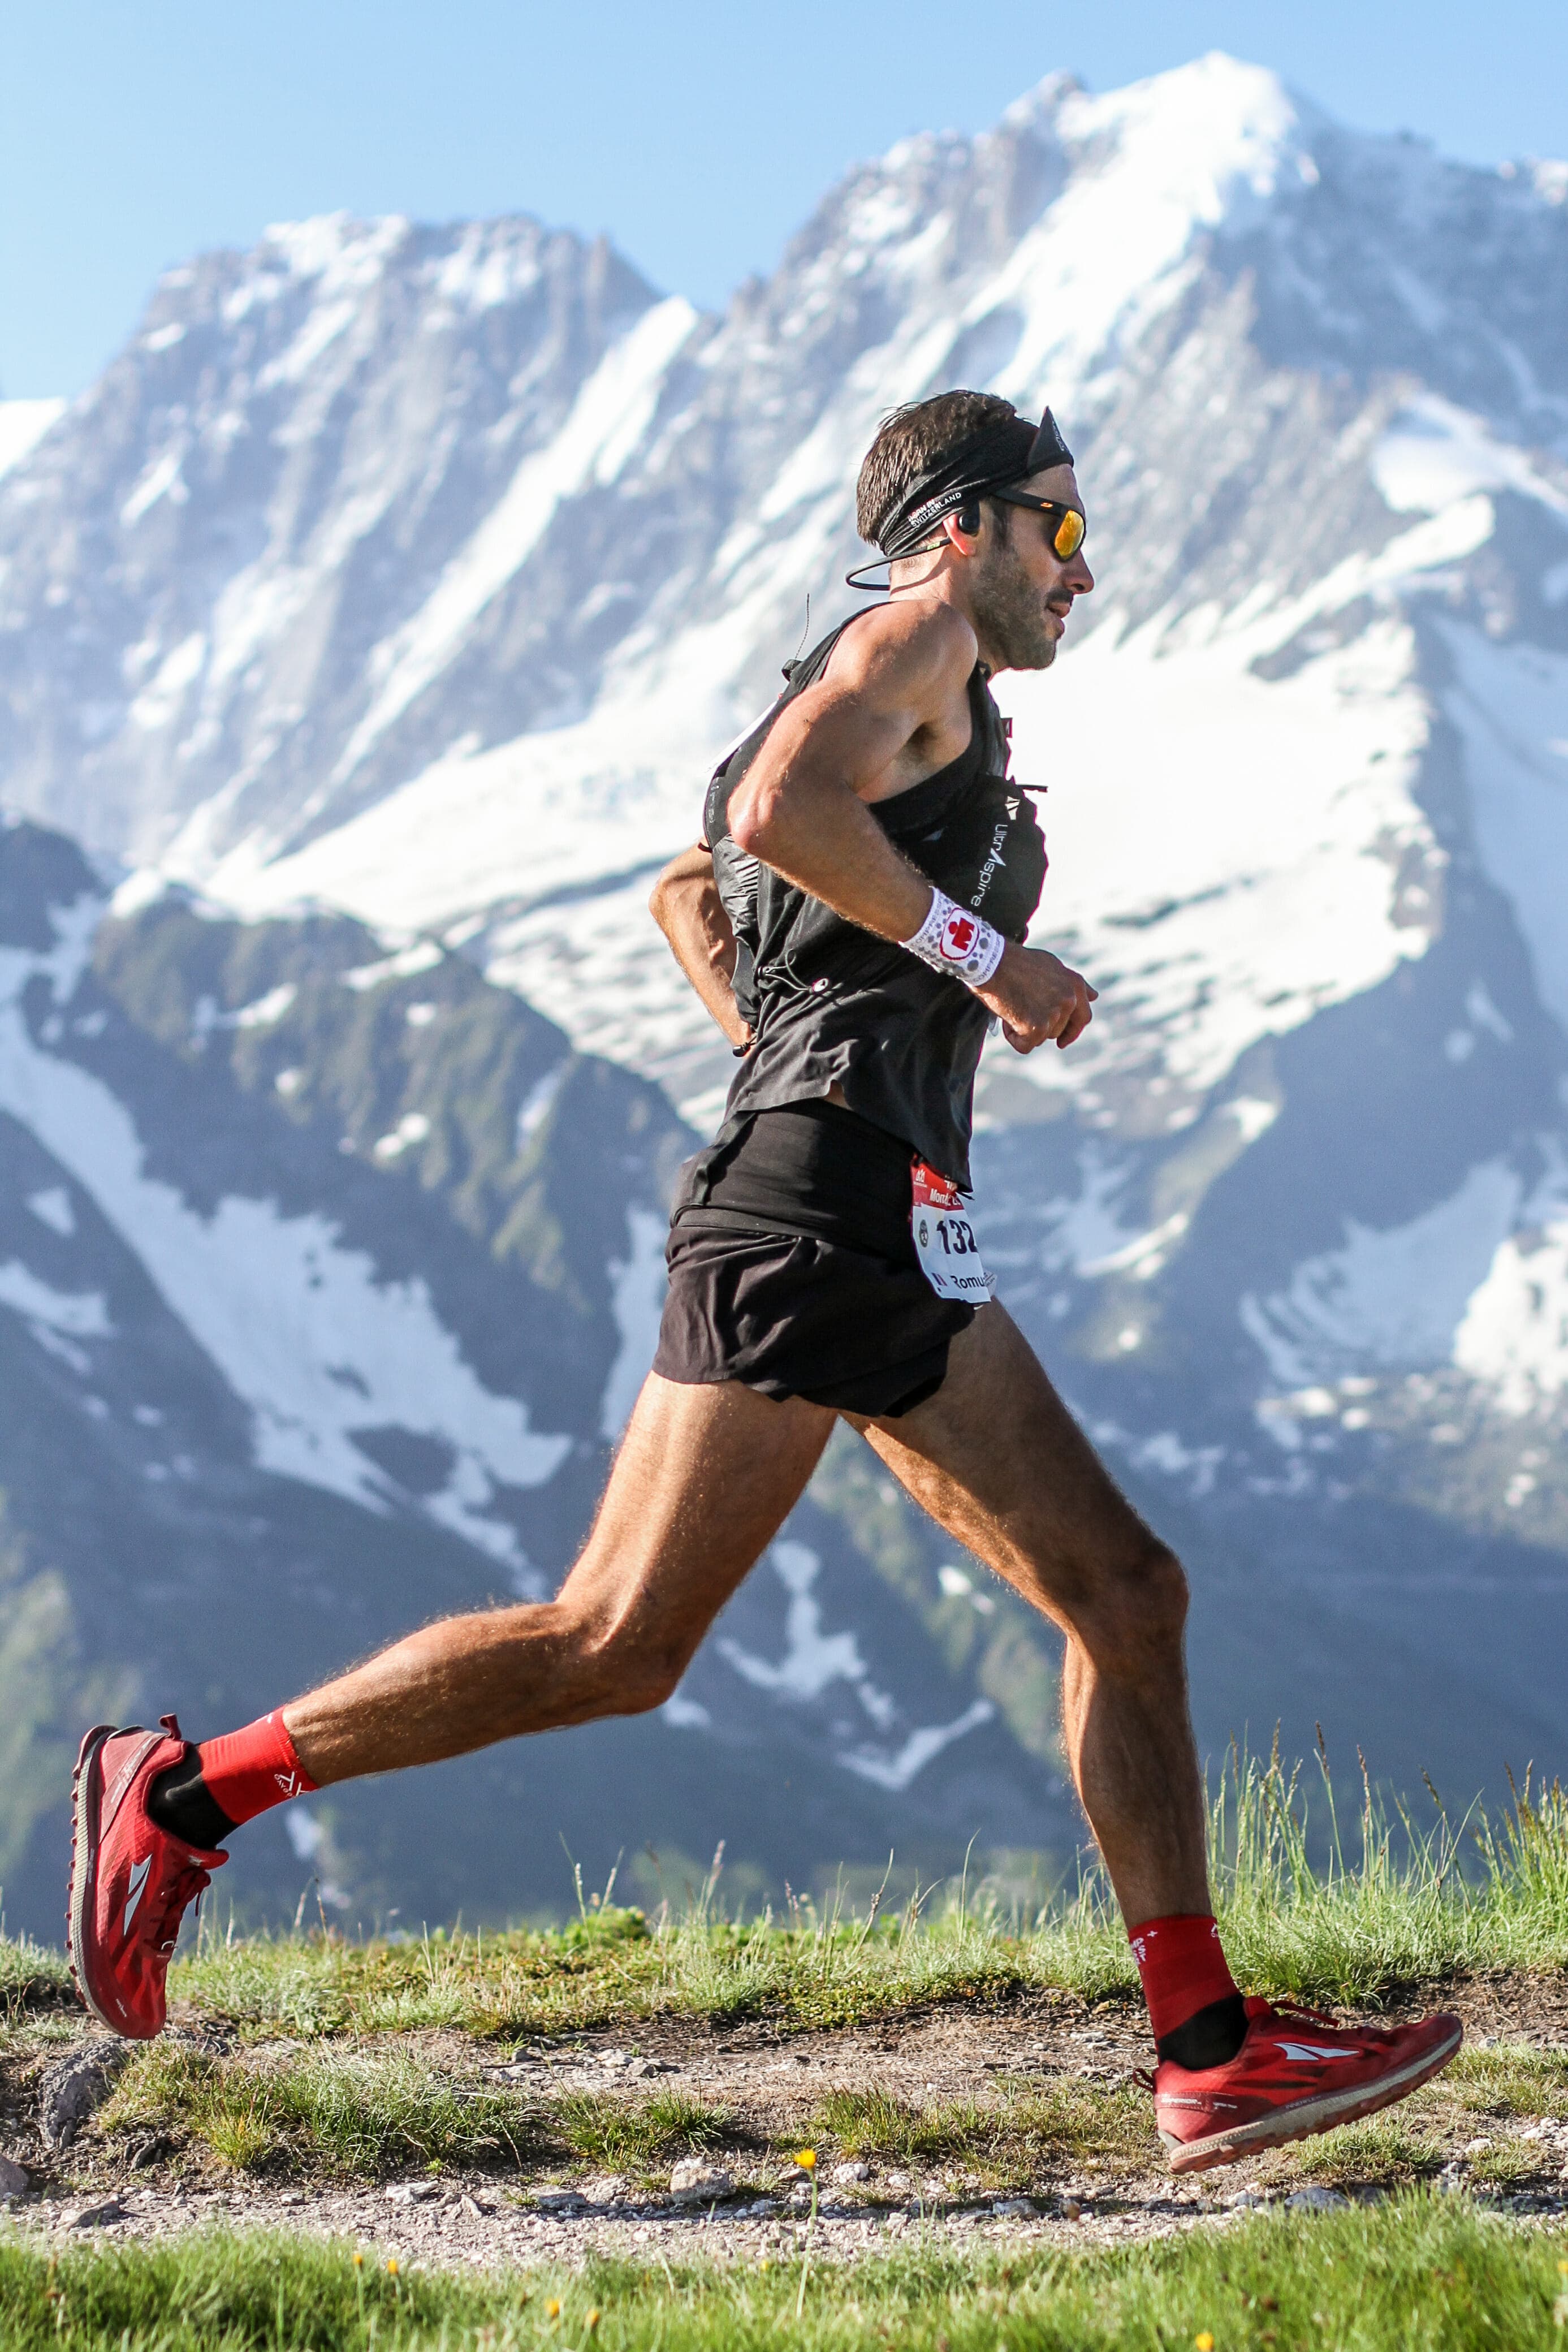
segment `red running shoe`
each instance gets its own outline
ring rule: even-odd
[[[1248,1998],[1249,2032],[1237,2055],[1222,2066],[1190,2071],[1164,2061],[1152,2076],[1156,2124],[1170,2154],[1170,2171],[1182,2174],[1228,2164],[1266,2147],[1309,2137],[1369,2115],[1405,2097],[1447,2065],[1459,2049],[1463,2030],[1459,2019],[1445,2012],[1391,2029],[1342,2026],[1322,2011]]]
[[[147,1794],[155,1777],[183,1760],[188,1751],[174,1716],[162,1717],[163,1735],[132,1727],[97,1727],[83,1740],[74,1777],[74,1833],[68,1925],[71,1969],[79,1994],[99,2022],[125,2039],[153,2039],[162,2031],[166,2017],[165,1978],[184,1911],[207,1885],[212,1870],[227,1861],[226,1852],[201,1852],[162,1831],[146,1811]]]

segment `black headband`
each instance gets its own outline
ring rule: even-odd
[[[985,495],[1055,467],[1072,466],[1073,460],[1048,406],[1037,428],[1017,415],[987,426],[925,469],[880,526],[876,537],[884,560],[898,560],[913,551],[941,520]]]

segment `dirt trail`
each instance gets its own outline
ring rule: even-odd
[[[811,2137],[821,2146],[814,2249],[844,2260],[898,2241],[1020,2238],[1113,2243],[1167,2232],[1278,2200],[1382,2193],[1376,2179],[1326,2188],[1304,2179],[1299,2151],[1284,2150],[1187,2181],[1168,2176],[1134,2076],[1151,2057],[1141,2010],[1041,1992],[999,2005],[951,2003],[860,2028],[782,2037],[765,2024],[717,2031],[678,2018],[507,2049],[450,2032],[378,2037],[358,2047],[407,2047],[467,2083],[515,2087],[527,2101],[607,2093],[633,2103],[675,2090],[726,2112],[727,2132],[684,2197],[651,2191],[638,2177],[593,2176],[567,2165],[506,2170],[453,2168],[368,2187],[225,2173],[201,2147],[116,2143],[89,2120],[66,2149],[50,2151],[37,2131],[38,2085],[45,2065],[90,2038],[86,2021],[58,2017],[14,2033],[4,2057],[0,2148],[30,2177],[0,2228],[154,2239],[203,2223],[267,2224],[357,2241],[385,2257],[487,2264],[579,2258],[591,2248],[646,2259],[793,2257],[807,2231],[810,2192],[788,2154]],[[979,2108],[981,2123],[1020,2099],[1052,2097],[1074,2127],[1033,2147],[1024,2180],[987,2189],[985,2156],[907,2160],[872,2152],[854,2173],[812,2121],[832,2091],[881,2092],[914,2109]],[[1405,2111],[1441,2159],[1440,2181],[1486,2191],[1501,2149],[1511,2174],[1497,2200],[1516,2211],[1551,2217],[1568,2210],[1568,2124],[1446,2098],[1439,2084]],[[1568,2061],[1568,1981],[1500,1975],[1444,1995],[1464,2017],[1470,2049],[1521,2043]],[[215,2053],[242,2046],[193,2019],[174,2021],[182,2040]],[[251,2062],[287,2066],[299,2044],[250,2044]]]

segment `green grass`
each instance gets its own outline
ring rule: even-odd
[[[731,2130],[724,2113],[680,2091],[662,2091],[644,2100],[584,2092],[542,2102],[463,2078],[415,2052],[309,2046],[284,2056],[219,2058],[161,2042],[135,2056],[95,2124],[109,2147],[131,2151],[152,2137],[243,2173],[377,2180],[393,2173],[455,2165],[511,2170],[574,2161],[603,2169],[647,2171],[677,2156],[708,2147]]]
[[[204,2148],[219,2164],[246,2172],[309,2172],[347,2179],[377,2179],[421,2166],[522,2162],[542,2152],[539,2118],[514,2094],[461,2083],[414,2053],[311,2051],[292,2054],[287,2064],[265,2064],[194,2053],[178,2044],[161,2042],[134,2058],[97,2121],[108,2141],[133,2142],[152,2132]]]
[[[1568,2054],[1520,2044],[1463,2051],[1442,2080],[1444,2089],[1457,2096],[1461,2106],[1474,2115],[1510,2117],[1568,2119]]]
[[[665,2091],[642,2100],[590,2093],[570,2094],[552,2103],[550,2112],[553,2127],[575,2157],[602,2169],[648,2171],[662,2160],[708,2148],[725,2137],[731,2126],[725,2114],[684,2093]]]
[[[10,2352],[495,2352],[596,2346],[607,2352],[772,2352],[782,2341],[808,2352],[1170,2352],[1211,2339],[1216,2352],[1322,2346],[1353,2352],[1464,2352],[1480,2344],[1512,2352],[1563,2346],[1568,2265],[1563,2237],[1527,2232],[1475,2211],[1463,2200],[1413,2192],[1375,2209],[1249,2221],[1118,2252],[927,2246],[810,2271],[797,2323],[801,2265],[792,2258],[675,2267],[591,2258],[582,2270],[459,2275],[386,2267],[381,2258],[285,2237],[202,2234],[162,2248],[72,2249],[57,2256],[16,2242],[0,2243],[0,2338]]]
[[[26,2011],[54,2006],[74,1998],[68,1969],[64,1954],[41,1946],[27,1937],[13,1939],[0,1934],[0,2018],[14,2021]]]
[[[1263,2168],[1266,2179],[1284,2177],[1343,2189],[1370,2186],[1386,2188],[1406,2185],[1435,2174],[1443,2165],[1448,2151],[1427,2132],[1415,2126],[1405,2105],[1282,2150]]]
[[[994,2102],[963,2101],[913,2105],[879,2089],[831,2091],[822,2099],[806,2137],[830,2137],[846,2158],[874,2158],[915,2169],[939,2167],[960,2169],[987,2189],[1037,2188],[1044,2178],[1089,2165],[1146,2171],[1157,2160],[1146,2093],[1073,2082],[1005,2087]]]

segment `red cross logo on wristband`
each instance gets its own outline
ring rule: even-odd
[[[954,961],[961,961],[971,952],[978,934],[978,925],[975,919],[959,909],[955,909],[947,918],[943,929],[940,950],[944,956]]]

